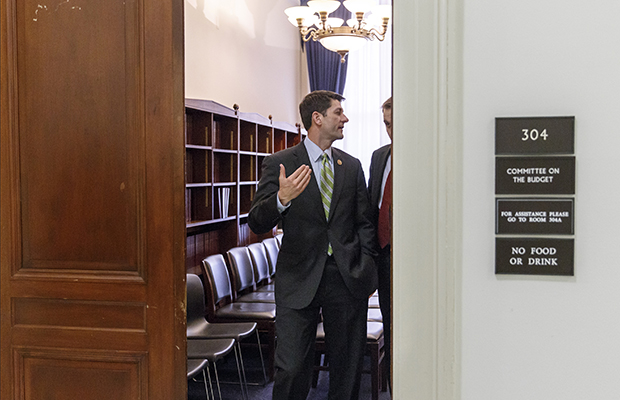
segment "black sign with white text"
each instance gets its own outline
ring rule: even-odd
[[[496,181],[495,190],[496,194],[504,194],[545,195],[550,194],[567,195],[575,193],[575,156],[570,156],[552,157],[496,157]]]
[[[496,234],[548,234],[571,235],[574,233],[574,199],[513,199],[498,198],[496,201]]]
[[[574,131],[575,117],[511,117],[509,118],[496,118],[495,135],[495,155],[531,155],[574,154]]]
[[[495,274],[504,274],[574,276],[574,239],[576,175],[575,138],[575,116],[561,117],[495,117],[495,152],[496,236],[496,253]]]
[[[496,259],[495,274],[557,275],[570,276],[574,276],[574,239],[521,238],[497,238],[496,239]]]

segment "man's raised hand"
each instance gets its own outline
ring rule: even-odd
[[[289,176],[287,177],[284,165],[280,164],[279,187],[278,196],[280,201],[283,206],[287,206],[289,202],[299,196],[306,188],[310,180],[312,172],[309,166],[304,164]]]

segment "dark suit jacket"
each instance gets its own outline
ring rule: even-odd
[[[391,152],[391,144],[388,144],[374,151],[371,160],[370,173],[369,178],[368,189],[370,197],[372,222],[376,227],[378,223],[378,217],[379,211],[378,206],[381,195],[381,188],[383,176],[387,160]]]
[[[368,297],[377,287],[377,274],[374,262],[376,238],[374,228],[369,218],[369,201],[363,171],[359,160],[336,148],[332,148],[334,171],[334,187],[331,203],[329,221],[325,217],[318,184],[313,171],[308,186],[281,215],[277,208],[277,193],[279,189],[279,164],[284,164],[287,176],[304,164],[312,166],[303,142],[293,147],[279,152],[263,160],[262,176],[249,213],[248,222],[251,229],[258,234],[269,231],[281,220],[284,234],[276,268],[276,304],[295,309],[306,307],[314,298],[321,279],[327,256],[328,243],[332,243],[333,255],[346,285],[352,295],[361,298]]]

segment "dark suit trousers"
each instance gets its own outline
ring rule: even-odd
[[[305,400],[311,387],[314,359],[314,346],[316,338],[316,330],[320,312],[322,312],[327,344],[330,375],[329,400],[358,400],[366,339],[367,299],[354,298],[345,285],[340,273],[332,257],[328,257],[320,284],[314,299],[309,306],[302,309],[294,309],[278,306],[276,312],[276,324],[277,342],[275,358],[276,371],[273,392],[273,400]]]
[[[378,272],[378,286],[379,302],[382,315],[384,330],[384,343],[385,353],[384,360],[389,378],[390,374],[391,356],[391,251],[390,253],[391,245],[389,244],[384,248],[379,250],[379,254],[375,260]]]

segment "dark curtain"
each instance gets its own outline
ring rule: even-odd
[[[348,56],[344,63],[341,62],[341,57],[339,54],[326,49],[317,41],[311,40],[305,43],[309,78],[311,91],[318,90],[329,90],[338,93],[342,95],[345,87],[348,61]],[[329,15],[329,17],[343,18],[345,25],[347,19],[351,18],[351,14],[342,4],[338,9]],[[300,0],[301,5],[307,5],[308,0]]]

